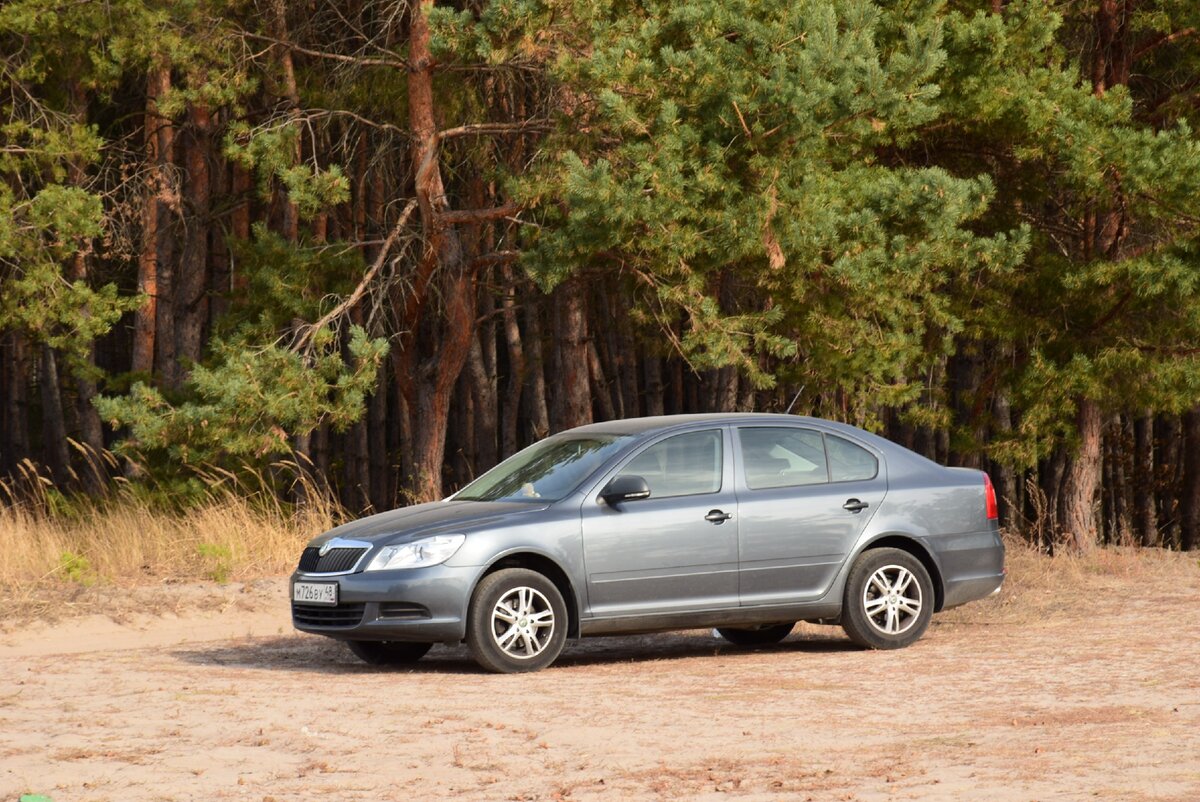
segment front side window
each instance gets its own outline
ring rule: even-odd
[[[629,442],[630,436],[607,435],[575,436],[566,435],[548,438],[525,449],[504,461],[462,489],[454,498],[466,501],[555,501],[565,497]]]
[[[723,455],[721,431],[712,430],[675,435],[648,447],[626,465],[618,475],[636,475],[645,479],[651,490],[651,498],[705,494],[719,491],[721,487]]]
[[[750,427],[738,429],[738,433],[747,487],[755,490],[826,483],[829,479],[826,464],[826,456],[821,433],[811,430],[787,427]]]

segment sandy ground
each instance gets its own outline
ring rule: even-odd
[[[583,800],[668,799],[909,800],[1200,800],[1200,572],[1194,557],[1164,574],[1082,577],[1062,588],[1014,585],[999,597],[936,617],[924,641],[897,653],[857,651],[835,628],[802,625],[780,647],[742,652],[700,632],[573,643],[555,667],[536,675],[496,676],[477,673],[464,648],[437,647],[412,670],[376,669],[359,664],[337,643],[291,632],[282,579],[222,588],[168,590],[204,601],[164,615],[68,616],[52,626],[24,625],[0,634],[0,801],[38,792],[57,800],[294,800],[326,795],[337,800]]]

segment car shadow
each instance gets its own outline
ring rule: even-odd
[[[417,663],[400,666],[370,666],[355,658],[342,643],[318,636],[295,634],[232,643],[210,644],[176,649],[171,653],[176,659],[202,667],[231,667],[277,671],[336,674],[410,673],[448,674],[479,674],[481,670],[472,659],[465,645],[437,645]],[[681,633],[593,638],[569,642],[551,670],[610,664],[692,659],[697,657],[751,654],[817,654],[856,651],[860,648],[844,638],[794,634],[782,643],[760,647],[741,647],[730,644],[704,630]]]

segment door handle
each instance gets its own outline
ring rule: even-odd
[[[854,513],[857,513],[869,507],[868,503],[855,498],[849,499],[842,505],[844,509]]]
[[[733,517],[732,513],[726,513],[719,509],[713,509],[706,514],[705,519],[706,520],[714,524],[719,525]]]

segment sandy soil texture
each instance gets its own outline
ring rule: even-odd
[[[0,801],[35,792],[67,800],[290,800],[326,797],[341,800],[617,800],[636,799],[941,800],[1200,800],[1200,571],[1193,556],[1172,562],[1172,571],[1077,577],[1060,588],[1050,581],[1014,586],[997,598],[938,616],[924,640],[901,652],[875,653],[854,649],[836,628],[802,625],[779,647],[750,651],[728,647],[705,631],[571,643],[557,666],[536,675],[496,676],[477,673],[464,648],[438,646],[412,670],[376,669],[360,664],[335,642],[292,633],[282,579],[213,593],[211,607],[153,616],[67,618],[50,627],[26,626],[0,634]]]

